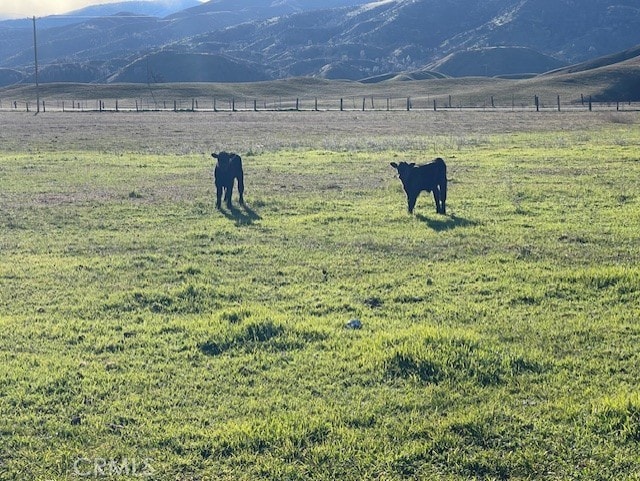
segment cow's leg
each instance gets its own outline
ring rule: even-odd
[[[433,190],[433,195],[436,208],[436,213],[441,213],[441,212],[440,191],[438,186],[436,186]]]
[[[446,180],[440,187],[441,208],[441,213],[446,216],[446,205],[447,191],[447,187]]]
[[[239,195],[239,200],[240,204],[244,205],[244,201],[243,197],[244,187],[243,175],[244,174],[240,173],[237,178],[237,183]]]
[[[221,207],[221,201],[223,193],[223,187],[219,185],[217,185],[216,188],[216,205],[217,209],[220,209]]]
[[[231,201],[233,186],[233,178],[232,181],[230,185],[226,187],[225,197],[225,201],[228,208],[231,209],[232,207],[232,199]]]
[[[413,213],[417,200],[418,194],[409,194],[408,192],[407,196],[408,206],[408,211],[409,213]]]

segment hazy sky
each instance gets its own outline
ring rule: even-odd
[[[116,3],[123,0],[0,0],[0,18],[24,18],[34,16],[39,17],[54,14],[61,14],[87,6],[97,4]],[[171,0],[166,0],[167,4]]]

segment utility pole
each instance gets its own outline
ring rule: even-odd
[[[36,85],[37,105],[37,113],[41,112],[40,111],[40,97],[38,77],[38,61],[37,48],[36,25],[36,18],[37,17],[33,16],[33,33],[34,45],[35,67],[35,81]]]

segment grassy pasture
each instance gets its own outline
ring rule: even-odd
[[[594,104],[593,109],[615,109],[617,101],[621,110],[637,110],[637,98],[633,95],[637,69],[633,64],[619,65],[573,73],[560,72],[519,80],[476,77],[433,79],[405,81],[398,80],[370,83],[350,81],[298,78],[261,82],[229,83],[110,84],[43,83],[39,87],[39,96],[48,112],[73,109],[99,110],[101,100],[105,110],[116,110],[116,100],[120,110],[142,110],[173,109],[182,110],[210,110],[217,109],[231,111],[234,99],[238,110],[251,110],[255,107],[259,110],[295,110],[297,98],[299,110],[339,110],[342,98],[344,110],[406,110],[408,97],[411,101],[411,109],[432,111],[434,99],[439,110],[448,107],[453,109],[468,108],[534,109],[534,97],[538,96],[540,109],[557,111],[557,100],[559,95],[563,110],[588,108],[582,101],[591,98],[604,104]],[[0,111],[25,110],[28,102],[32,113],[36,108],[37,91],[34,84],[18,84],[0,89]]]
[[[201,115],[2,114],[0,165],[0,480],[60,480],[94,478],[181,480],[262,479],[637,479],[640,475],[639,325],[640,299],[640,137],[638,113],[611,114],[373,113],[304,113]],[[438,154],[447,159],[450,179],[448,217],[436,215],[432,199],[422,194],[413,217],[407,214],[404,194],[388,163],[395,158],[424,162]],[[216,211],[207,151],[230,148],[244,155],[247,208]],[[362,330],[346,329],[347,321],[361,319]]]

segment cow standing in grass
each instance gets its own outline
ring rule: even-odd
[[[236,179],[238,188],[239,198],[240,204],[244,204],[243,196],[244,188],[242,161],[240,156],[234,153],[222,152],[218,153],[211,153],[212,157],[218,160],[214,169],[214,181],[216,188],[216,207],[220,210],[223,193],[228,208],[231,209],[232,205],[231,201],[233,186]]]
[[[413,213],[414,208],[418,197],[421,191],[433,192],[433,195],[436,206],[436,212],[440,214],[446,214],[447,181],[446,164],[442,158],[437,158],[429,164],[418,166],[414,163],[408,163],[403,161],[399,163],[393,162],[389,164],[397,170],[407,196],[408,208],[409,213]]]

